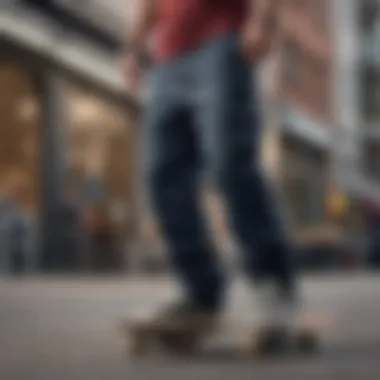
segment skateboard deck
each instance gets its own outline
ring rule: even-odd
[[[286,331],[273,327],[259,328],[254,322],[231,316],[223,317],[212,326],[206,326],[194,321],[190,324],[145,319],[126,319],[122,325],[123,338],[128,356],[133,357],[140,357],[148,355],[156,351],[174,355],[194,357],[206,354],[216,350],[233,353],[240,357],[248,358],[263,357],[290,352],[311,353],[318,351],[320,344],[320,337],[323,321],[315,315],[304,315],[296,321],[291,331]]]

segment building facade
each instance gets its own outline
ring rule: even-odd
[[[361,51],[359,63],[360,99],[359,107],[360,109],[361,121],[360,125],[362,137],[362,172],[368,183],[372,184],[373,192],[373,196],[380,200],[380,113],[380,51],[379,47],[380,29],[380,1],[371,0],[362,0],[358,6],[358,10],[357,29],[361,43]]]
[[[293,1],[289,0],[282,3],[282,20],[279,32],[279,41],[271,59],[273,67],[271,74],[275,79],[271,86],[268,99],[269,108],[267,114],[270,120],[268,130],[275,129],[277,138],[277,165],[273,166],[276,173],[275,178],[286,207],[289,224],[295,229],[305,228],[326,223],[326,202],[332,183],[333,137],[336,132],[333,104],[334,68],[334,33],[331,1],[315,0],[303,0]]]
[[[98,2],[87,2],[84,8],[82,2],[21,0],[5,3],[0,15],[0,80],[2,91],[0,99],[1,136],[0,157],[0,185],[2,197],[11,197],[23,211],[33,218],[36,231],[35,247],[31,267],[35,270],[52,267],[59,270],[65,260],[62,256],[62,233],[65,229],[65,219],[60,217],[61,208],[68,198],[75,197],[75,202],[80,204],[84,222],[86,218],[85,211],[93,206],[106,208],[112,227],[112,235],[118,250],[117,267],[124,266],[124,244],[132,238],[134,228],[135,164],[134,160],[136,143],[135,119],[138,114],[136,102],[125,93],[120,66],[120,55],[123,43],[121,30],[126,20],[117,10],[105,8]],[[4,273],[10,270],[11,262],[9,255],[2,249],[1,268]],[[82,257],[76,260],[78,266],[84,268],[89,261]]]
[[[380,198],[377,157],[380,153],[378,142],[379,136],[377,125],[378,91],[380,87],[378,79],[378,34],[379,2],[375,0],[289,0],[284,2],[283,21],[277,53],[274,58],[276,62],[276,84],[271,96],[274,100],[281,151],[280,163],[277,167],[283,192],[293,216],[293,222],[302,226],[331,222],[331,199],[344,199],[348,229],[352,227],[354,232],[360,232],[363,200],[369,198],[377,204]]]
[[[356,206],[353,215],[365,222],[365,205],[369,203],[374,207],[379,207],[380,201],[380,193],[377,157],[379,153],[376,112],[379,104],[377,94],[380,87],[378,68],[378,50],[377,33],[379,22],[379,2],[375,0],[336,0],[334,3],[335,21],[336,70],[335,78],[335,118],[340,127],[339,139],[336,145],[337,182],[343,192],[349,195]]]

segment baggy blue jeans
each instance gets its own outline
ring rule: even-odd
[[[290,252],[276,208],[261,171],[259,154],[261,135],[261,126],[257,83],[251,65],[242,58],[237,37],[231,33],[210,38],[198,49],[169,61],[157,64],[151,74],[150,89],[144,124],[144,174],[151,197],[153,208],[157,214],[161,230],[167,240],[173,265],[183,281],[190,297],[204,306],[217,307],[223,300],[225,278],[216,256],[214,245],[207,232],[200,205],[200,176],[205,167],[223,194],[228,212],[230,224],[241,244],[244,254],[243,261],[250,277],[258,281],[272,278],[286,287],[290,283],[293,272]]]

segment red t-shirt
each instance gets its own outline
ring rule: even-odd
[[[157,0],[158,12],[158,19],[157,28],[155,36],[155,58],[159,60],[165,60],[177,55],[196,48],[205,40],[215,35],[232,30],[238,30],[243,22],[246,11],[247,4],[247,0]]]

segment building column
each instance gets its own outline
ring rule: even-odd
[[[62,248],[62,231],[65,227],[64,222],[61,217],[61,211],[63,196],[62,190],[66,168],[65,152],[66,148],[66,128],[64,100],[61,86],[58,80],[53,73],[48,73],[41,79],[42,91],[41,138],[42,142],[41,173],[41,223],[40,228],[41,236],[40,263],[43,269],[50,270],[54,270],[59,269],[60,261],[59,259]]]

